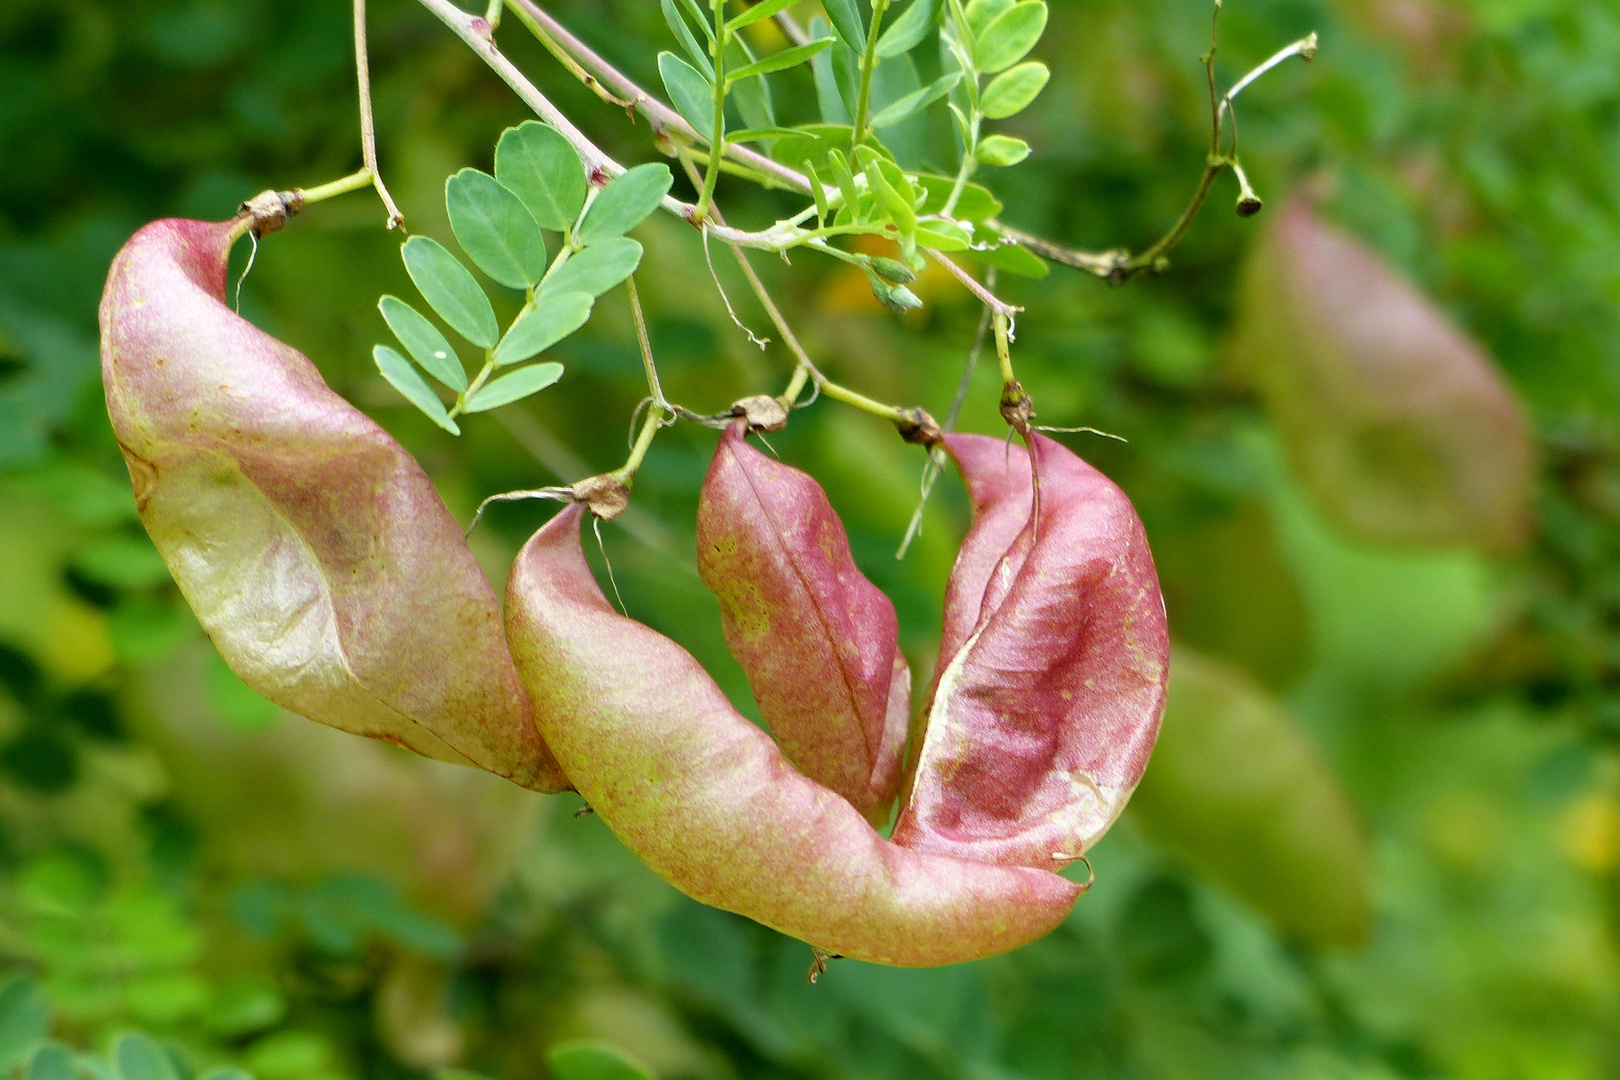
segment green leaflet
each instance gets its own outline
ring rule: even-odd
[[[488,411],[524,398],[555,383],[561,376],[564,370],[562,364],[547,362],[526,367],[491,381],[469,398],[465,406],[465,412],[471,413]]]
[[[411,364],[394,349],[379,345],[374,347],[374,361],[383,377],[410,402],[442,428],[452,434],[459,435],[459,429],[434,391]]]
[[[526,360],[548,349],[580,328],[590,318],[593,302],[591,294],[577,291],[565,292],[548,291],[541,294],[534,305],[527,308],[514,322],[494,352],[496,366],[506,366]]]
[[[545,229],[562,232],[572,228],[586,199],[588,185],[583,163],[578,153],[561,132],[538,121],[531,120],[503,132],[495,151],[495,179],[520,198],[538,224]]]
[[[498,339],[499,328],[490,302],[471,274],[451,253],[435,240],[424,236],[413,236],[402,245],[402,257],[410,277],[434,311],[459,334],[470,342],[484,348],[492,347]]]
[[[621,236],[651,215],[672,186],[673,178],[668,166],[659,162],[634,167],[612,181],[603,189],[582,220],[577,236],[580,243],[586,245]]]
[[[491,175],[465,167],[446,182],[446,205],[451,227],[462,248],[478,267],[495,281],[510,288],[522,290],[538,282],[545,272],[548,260],[544,239],[536,221],[521,199]]]
[[[394,296],[386,295],[379,300],[379,310],[392,331],[413,359],[428,373],[455,391],[464,391],[468,385],[465,371],[457,354],[442,333],[425,317],[408,304]]]

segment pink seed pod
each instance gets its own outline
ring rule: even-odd
[[[507,586],[507,634],[547,740],[587,801],[630,849],[668,881],[698,901],[738,913],[836,954],[898,966],[934,966],[1010,951],[1053,930],[1083,891],[1080,885],[1039,869],[988,866],[899,847],[884,841],[846,799],[795,770],[767,734],[740,715],[690,654],[650,628],[620,615],[607,603],[586,562],[578,535],[583,509],[576,504],[559,514],[533,537],[519,555]]]
[[[1471,547],[1496,554],[1520,547],[1530,534],[1534,447],[1525,411],[1487,352],[1366,245],[1315,217],[1305,199],[1295,198],[1284,210],[1248,262],[1239,299],[1231,356],[1261,393],[1281,433],[1291,466],[1321,511],[1341,529],[1358,538],[1387,543]]]
[[[543,792],[569,787],[539,734],[506,646],[495,598],[450,514],[416,461],[376,424],[330,390],[307,358],[236,315],[223,303],[228,256],[238,225],[170,219],[152,223],[136,233],[113,261],[101,308],[103,371],[109,414],[133,479],[140,516],[184,595],[230,667],[256,691],[286,708],[344,731],[390,741],[430,757],[481,767]]]
[[[702,491],[697,522],[699,575],[719,599],[725,640],[750,680],[759,708],[786,757],[806,776],[843,796],[875,825],[885,825],[894,799],[910,720],[910,672],[897,647],[898,624],[892,602],[855,567],[844,528],[820,485],[804,472],[772,460],[747,444],[741,421],[723,434]]]
[[[1128,499],[1111,481],[1060,444],[1034,433],[1030,452],[981,436],[949,436],[946,444],[967,479],[976,519],[956,561],[946,599],[944,640],[907,801],[893,834],[894,842],[911,848],[996,864],[1056,869],[1075,860],[1103,835],[1122,810],[1145,768],[1164,708],[1168,673],[1168,637],[1165,610],[1145,533]],[[1032,520],[1031,461],[1039,468],[1039,514]]]

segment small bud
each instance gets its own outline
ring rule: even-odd
[[[868,268],[890,285],[908,285],[916,279],[916,272],[904,262],[889,257],[875,256],[868,259]]]
[[[1313,61],[1318,51],[1318,34],[1314,31],[1307,36],[1302,44],[1300,50],[1300,56],[1307,61]]]
[[[1236,206],[1236,212],[1240,217],[1249,218],[1259,213],[1263,206],[1263,201],[1253,189],[1247,176],[1240,163],[1234,160],[1231,165],[1240,184],[1240,191]]]
[[[922,301],[904,285],[891,285],[869,270],[868,275],[874,296],[890,311],[899,314],[923,307]]]

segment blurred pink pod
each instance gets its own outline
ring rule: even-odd
[[[892,602],[856,568],[844,528],[818,482],[799,470],[770,459],[747,444],[740,420],[723,434],[704,485],[697,521],[699,575],[719,599],[725,640],[749,678],[760,710],[785,755],[804,775],[843,796],[876,826],[887,822],[897,788],[910,719],[910,673],[897,647],[898,624]]]
[[[906,803],[892,837],[901,846],[990,863],[1057,869],[1077,859],[1104,834],[1123,809],[1145,768],[1164,709],[1169,666],[1166,614],[1145,532],[1129,500],[1109,479],[1061,445],[1034,432],[1027,451],[984,436],[948,435],[946,445],[964,474],[976,515],[947,587],[943,642]],[[1032,465],[1039,476],[1039,515],[1033,515]]]
[[[509,580],[506,608],[509,640],[548,741],[583,796],[628,847],[673,885],[701,902],[741,914],[832,953],[897,966],[935,966],[997,954],[1041,937],[1061,922],[1083,887],[1044,870],[991,866],[903,848],[885,841],[847,800],[794,769],[766,733],[739,715],[693,657],[663,635],[617,613],[605,599],[584,558],[578,534],[584,509],[574,505],[558,515],[522,549]]]
[[[141,518],[189,603],[230,667],[260,695],[318,722],[401,745],[426,756],[481,767],[543,792],[569,786],[539,734],[505,644],[496,600],[456,525],[422,469],[382,428],[330,390],[307,358],[234,314],[223,302],[228,254],[241,225],[168,219],[143,227],[114,259],[101,306],[103,372],[109,413],[132,477]]]
[[[1283,211],[1248,263],[1240,294],[1233,347],[1234,360],[1264,397],[1281,431],[1292,468],[1322,510],[1335,524],[1354,536],[1379,542],[1467,546],[1491,552],[1511,550],[1526,540],[1530,525],[1529,493],[1533,475],[1533,447],[1523,409],[1482,348],[1362,243],[1316,218],[1303,198],[1295,198]]]

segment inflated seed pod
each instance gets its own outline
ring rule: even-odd
[[[1112,482],[1065,447],[1034,433],[1028,451],[983,436],[948,436],[946,445],[965,475],[976,520],[961,550],[947,591],[944,639],[908,797],[892,838],[902,846],[986,862],[1056,869],[1076,859],[1105,832],[1123,809],[1147,763],[1163,712],[1168,671],[1168,639],[1164,606],[1143,527],[1128,499]],[[1033,515],[1032,461],[1039,469],[1039,514]]]
[[[1176,647],[1168,706],[1159,745],[1131,805],[1131,814],[1150,835],[1173,846],[1251,902],[1288,937],[1312,945],[1355,946],[1365,937],[1371,906],[1370,858],[1364,833],[1349,794],[1307,736],[1271,696],[1240,668]]]
[[[803,774],[845,797],[874,824],[886,824],[895,795],[910,718],[910,673],[897,647],[898,626],[893,603],[856,568],[844,528],[819,484],[804,472],[768,458],[747,443],[741,421],[723,434],[702,491],[697,520],[698,570],[719,600],[726,641],[750,680],[760,710],[785,755]]]
[[[308,359],[233,313],[224,303],[228,254],[239,225],[168,219],[141,228],[114,259],[101,306],[103,372],[109,413],[131,474],[141,518],[193,610],[230,667],[260,694],[296,713],[346,731],[390,741],[430,757],[481,767],[543,792],[569,786],[540,737],[505,644],[496,600],[451,516],[418,463],[381,428],[329,389]]]
[[[1283,211],[1248,263],[1239,297],[1231,356],[1262,394],[1282,434],[1291,466],[1322,511],[1342,530],[1367,540],[1424,545],[1463,545],[1494,552],[1514,549],[1528,537],[1535,452],[1527,418],[1514,392],[1483,348],[1363,243],[1317,219],[1304,199],[1296,198]]]
[[[1082,890],[1079,885],[1045,870],[991,866],[902,848],[886,842],[848,801],[794,769],[768,735],[737,712],[693,657],[674,642],[613,610],[586,563],[578,532],[584,509],[574,505],[556,516],[521,550],[508,583],[506,613],[509,639],[547,740],[587,801],[626,845],[666,880],[701,902],[741,914],[835,954],[894,965],[931,966],[993,955],[1037,939],[1060,923]]]

